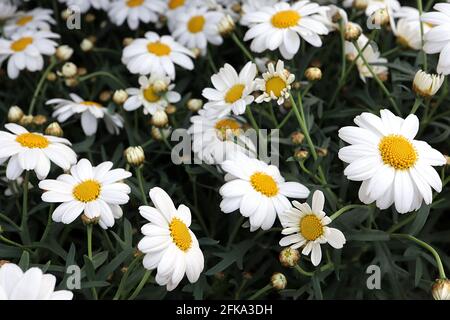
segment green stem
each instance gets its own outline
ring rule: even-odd
[[[345,81],[346,59],[345,50],[345,37],[344,33],[345,33],[343,21],[341,18],[339,21],[339,26],[341,45],[341,73],[340,77],[339,82],[341,82]]]
[[[417,213],[417,211],[416,211],[404,218],[400,221],[387,230],[388,233],[393,233],[401,228],[406,225],[413,221],[416,217]]]
[[[285,125],[292,115],[294,111],[292,108],[287,114],[282,121],[277,127],[277,129],[280,129]]]
[[[52,215],[54,208],[54,204],[51,204],[48,215],[48,219],[47,222],[46,227],[40,241],[41,243],[45,241],[50,231],[52,222]]]
[[[233,230],[230,236],[226,247],[228,248],[232,245],[235,238],[238,233],[239,230],[244,221],[245,218],[242,216],[241,215],[237,222],[233,229]]]
[[[87,246],[88,256],[91,261],[92,261],[93,256],[92,251],[92,238],[93,226],[92,224],[88,224],[87,227]]]
[[[128,267],[127,270],[122,277],[121,282],[120,280],[119,286],[113,300],[117,300],[121,298],[122,292],[124,288],[129,275],[131,271],[140,260],[141,256],[137,256],[131,263]]]
[[[252,111],[250,105],[248,105],[246,109],[246,114],[248,117],[253,128],[257,131],[259,131],[259,127],[255,119]]]
[[[46,79],[51,70],[53,69],[58,62],[55,58],[52,58],[49,65],[42,75],[37,85],[35,90],[29,107],[28,114],[31,116],[33,112],[38,98],[43,85],[44,85]]]
[[[120,85],[121,88],[125,88],[126,86],[122,81],[115,76],[108,72],[104,71],[97,71],[84,76],[78,78],[79,83],[80,82],[83,82],[92,78],[99,76],[103,76],[108,77],[115,81],[116,83]]]
[[[251,53],[247,50],[246,46],[242,44],[242,43],[236,35],[235,33],[232,33],[231,36],[232,39],[242,51],[247,58],[253,62],[255,62],[254,58]]]
[[[364,205],[355,205],[351,204],[343,207],[337,211],[332,215],[330,217],[331,220],[334,220],[344,213],[352,209],[363,207],[367,207]]]
[[[432,254],[436,261],[436,262],[439,272],[440,279],[445,279],[447,278],[445,272],[441,259],[439,255],[435,249],[425,242],[411,235],[407,234],[391,234],[391,238],[406,239],[412,241],[423,248],[427,250]]]
[[[299,266],[298,264],[293,267],[301,274],[305,276],[312,277],[314,274],[314,272],[311,272],[307,271],[300,267],[300,264]]]
[[[144,181],[142,173],[142,165],[141,165],[136,168],[136,174],[138,181],[139,187],[141,194],[142,200],[145,205],[148,205],[148,201],[146,195],[144,185]]]
[[[151,270],[146,270],[143,277],[137,287],[133,293],[128,299],[129,300],[133,300],[138,296],[140,292],[143,288],[147,282],[151,274]]]
[[[0,235],[0,240],[4,242],[13,246],[19,247],[20,248],[24,248],[24,246],[14,241],[8,239]]]
[[[420,106],[422,102],[422,99],[420,97],[416,97],[414,104],[411,111],[411,114],[415,114],[415,113]]]
[[[254,294],[247,299],[250,300],[254,300],[258,298],[259,297],[272,289],[272,285],[270,284],[269,284],[264,287],[260,289]]]
[[[29,185],[29,181],[30,171],[26,171],[23,183],[22,182],[23,190],[22,212],[22,218],[20,227],[21,231],[22,241],[25,245],[30,243],[30,238],[28,224],[28,201]]]
[[[210,48],[208,45],[207,52],[207,59],[211,68],[213,72],[213,73],[217,73],[218,71],[218,70],[216,66],[212,57]]]
[[[424,28],[423,24],[419,19],[420,23],[420,27],[421,45],[421,49],[423,57],[423,63],[424,63],[423,67],[425,72],[426,72],[428,67],[427,62],[427,56],[424,50],[423,51],[424,43]],[[423,7],[422,0],[417,0],[417,5],[419,13],[419,17],[421,17],[423,13]]]

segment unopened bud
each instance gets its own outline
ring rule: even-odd
[[[199,58],[202,54],[202,53],[201,49],[197,48],[195,48],[191,49],[191,50],[193,54],[195,59]]]
[[[37,115],[33,117],[33,124],[38,125],[36,126],[40,126],[46,123],[47,121],[47,120],[46,116],[42,115]]]
[[[317,81],[321,80],[322,76],[322,72],[320,68],[315,67],[311,67],[306,69],[304,74],[308,81]]]
[[[446,160],[446,165],[449,166],[450,166],[450,156],[446,155],[444,155],[444,156]]]
[[[108,90],[105,90],[101,92],[99,96],[99,100],[103,102],[105,102],[111,99],[112,93],[112,92]]]
[[[53,72],[49,72],[46,79],[48,79],[46,80],[52,82],[56,81],[57,77],[57,75]]]
[[[368,18],[371,24],[377,26],[385,26],[389,24],[390,23],[389,14],[386,8],[380,8],[373,12],[371,16]]]
[[[169,115],[173,114],[175,113],[177,109],[175,105],[171,104],[170,104],[165,108],[165,112]]]
[[[85,21],[89,23],[93,22],[94,20],[95,22],[96,16],[92,13],[87,13],[85,17]]]
[[[164,80],[160,79],[158,80],[157,80],[153,83],[152,88],[155,94],[161,94],[167,91],[168,89],[168,85]]]
[[[115,104],[121,105],[128,99],[128,95],[126,91],[121,89],[120,90],[116,90],[113,95],[113,100]]]
[[[300,254],[298,250],[296,249],[292,249],[291,247],[287,247],[282,250],[279,255],[279,260],[281,264],[285,267],[293,267],[297,264],[300,259]]]
[[[345,40],[350,41],[350,42],[355,41],[360,37],[362,32],[362,28],[357,24],[355,23],[349,22],[345,25],[344,36]]]
[[[74,63],[70,62],[66,62],[63,66],[61,70],[62,75],[67,78],[70,78],[75,76],[76,74],[77,76],[77,67]]]
[[[271,283],[272,287],[278,290],[282,290],[286,288],[287,282],[286,277],[281,273],[277,273],[274,273],[271,278]]]
[[[67,87],[71,87],[72,88],[77,86],[79,82],[78,81],[76,78],[68,78],[64,79],[65,84]]]
[[[233,32],[235,28],[235,24],[231,16],[227,14],[219,21],[217,28],[218,26],[218,28],[219,33],[223,36],[227,36]]]
[[[434,282],[434,283],[432,287],[432,294],[434,299],[437,300],[450,300],[450,280],[446,279],[439,279]]]
[[[368,4],[368,0],[354,0],[353,3],[353,7],[358,10],[365,10],[367,8]]]
[[[9,122],[15,122],[15,123],[19,122],[24,115],[24,114],[21,108],[17,106],[11,106],[8,112],[8,113],[7,117]]]
[[[127,46],[132,43],[134,39],[130,37],[127,37],[123,39],[122,42],[123,46]]]
[[[145,160],[145,154],[143,148],[140,146],[131,146],[124,150],[124,155],[128,164],[135,166],[139,166],[143,164]]]
[[[70,47],[67,45],[61,45],[56,49],[56,53],[55,54],[58,59],[62,61],[66,61],[70,59],[73,54],[74,50]]]
[[[326,157],[328,154],[328,149],[324,148],[317,148],[317,154],[321,157]]]
[[[25,115],[20,119],[19,124],[23,126],[27,126],[33,123],[33,117],[34,119],[33,115]]]
[[[64,133],[61,127],[58,122],[51,122],[53,123],[49,124],[45,130],[45,134],[48,135],[59,137],[61,137],[65,134]]]
[[[94,48],[94,43],[90,40],[86,38],[84,39],[83,39],[80,45],[80,48],[85,52],[92,50],[93,46]]]
[[[301,132],[297,131],[291,134],[291,140],[294,145],[298,145],[302,143],[305,137]]]
[[[160,128],[166,126],[168,122],[168,117],[165,111],[161,110],[157,110],[153,115],[151,119],[151,121],[152,125],[153,125]]]
[[[307,158],[308,158],[309,154],[310,153],[306,150],[296,150],[294,154],[294,157],[298,160],[303,160]]]
[[[201,109],[203,105],[203,101],[200,99],[189,99],[187,103],[187,107],[190,111],[195,112],[196,112]]]

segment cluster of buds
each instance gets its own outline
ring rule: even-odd
[[[15,105],[9,108],[7,116],[8,122],[17,123],[18,123],[23,126],[29,126],[31,125],[40,126],[44,125],[47,121],[47,117],[43,115],[25,115],[23,111],[19,106]]]

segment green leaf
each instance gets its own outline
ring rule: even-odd
[[[407,233],[412,235],[416,235],[421,231],[425,224],[429,215],[430,211],[430,205],[422,204],[421,208],[417,211],[416,217],[410,226],[407,231]]]
[[[23,271],[27,271],[25,270],[29,269],[30,257],[29,252],[27,251],[23,251],[19,262],[18,265]]]

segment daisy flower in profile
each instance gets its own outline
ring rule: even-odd
[[[157,273],[155,279],[158,284],[166,287],[168,291],[175,289],[186,274],[189,282],[194,283],[198,280],[200,275],[204,268],[204,257],[199,245],[197,238],[189,228],[191,224],[191,213],[189,208],[182,204],[175,208],[173,201],[165,191],[159,187],[155,187],[150,190],[149,194],[154,206],[141,206],[139,209],[140,213],[149,223],[145,224],[141,229],[144,236],[138,244],[138,249],[144,253],[143,266],[149,270],[157,269]]]
[[[166,76],[161,76],[157,74],[152,74],[150,77],[140,76],[138,81],[141,88],[131,88],[125,89],[129,96],[124,105],[124,109],[127,111],[133,111],[143,106],[143,113],[152,115],[158,110],[163,110],[171,103],[175,103],[181,100],[181,95],[173,90],[175,85],[170,83],[170,78]]]
[[[17,10],[17,6],[10,1],[8,0],[0,2],[0,22],[8,19],[14,16]]]
[[[379,64],[387,64],[387,58],[382,58],[380,53],[376,47],[371,44],[366,45],[369,40],[364,34],[361,34],[357,41],[359,49],[362,50],[362,53],[376,75],[382,79],[386,79],[388,75],[388,67]],[[360,77],[363,82],[366,82],[366,78],[373,78],[372,74],[365,64],[363,59],[359,57],[356,62]],[[353,61],[358,55],[358,51],[352,42],[346,41],[345,44],[345,53],[348,60]],[[366,48],[363,50],[364,46]]]
[[[236,115],[244,114],[246,106],[252,103],[254,98],[251,94],[254,90],[255,81],[254,80],[257,73],[257,69],[255,64],[251,62],[248,62],[239,73],[229,64],[227,63],[221,68],[218,73],[213,75],[210,80],[215,88],[205,88],[202,93],[205,98],[209,100],[204,106],[205,114],[209,117],[221,117],[230,114],[231,112]]]
[[[209,164],[222,164],[225,159],[234,152],[244,153],[253,158],[256,153],[256,148],[250,137],[244,134],[244,122],[240,119],[234,118],[229,116],[225,116],[216,118],[209,118],[204,115],[204,110],[200,110],[198,115],[192,116],[190,120],[192,124],[188,131],[192,136],[192,148],[197,157],[201,160]]]
[[[174,63],[187,70],[191,70],[195,67],[191,58],[194,57],[193,53],[188,49],[178,43],[170,36],[165,35],[160,37],[156,32],[147,32],[144,38],[140,38],[136,39],[123,50],[122,61],[127,67],[130,72],[134,74],[148,75],[153,73],[167,75],[172,79],[175,79],[175,68]]]
[[[59,2],[64,3],[65,3],[67,7],[77,7],[81,13],[85,13],[91,9],[92,8],[99,10],[108,10],[111,2],[110,0],[59,0]]]
[[[222,164],[222,168],[228,175],[226,176],[227,182],[221,187],[219,191],[223,199],[219,205],[223,213],[229,213],[239,209],[240,213],[245,217],[249,217],[250,226],[250,230],[254,231],[260,228],[266,230],[272,227],[277,216],[291,207],[288,198],[307,198],[309,194],[309,190],[303,185],[297,182],[286,182],[276,166],[267,164],[257,159],[252,159],[241,153],[234,153]]]
[[[440,53],[437,68],[437,72],[446,75],[450,75],[450,3],[436,3],[433,8],[438,11],[425,13],[422,17],[422,21],[432,25],[432,27],[424,36],[424,51],[429,54],[433,54]]]
[[[131,173],[122,169],[115,169],[111,170],[113,163],[108,161],[93,167],[90,161],[86,159],[82,159],[70,169],[70,174],[62,174],[55,180],[52,179],[40,181],[39,188],[43,190],[42,201],[50,203],[62,203],[54,211],[51,218],[56,222],[61,222],[65,224],[70,224],[83,213],[88,219],[97,219],[100,226],[105,229],[114,225],[115,219],[121,218],[123,214],[120,205],[128,203],[131,190],[129,186],[121,181],[130,177]]]
[[[1,39],[0,37],[0,66],[3,61],[8,60],[7,67],[7,73],[9,78],[14,79],[18,77],[20,71],[25,69],[32,72],[42,70],[44,65],[43,55],[53,55],[56,50],[57,43],[50,39],[55,39],[59,38],[59,35],[48,31],[36,31],[27,30],[13,34],[11,40]]]
[[[344,234],[339,229],[327,227],[332,221],[323,210],[325,199],[323,193],[319,190],[314,191],[311,208],[308,203],[300,203],[296,201],[292,201],[293,207],[280,214],[280,220],[283,227],[282,234],[286,236],[279,241],[280,246],[289,246],[295,250],[303,246],[302,254],[307,255],[311,254],[311,261],[315,267],[320,263],[322,257],[321,244],[329,243],[334,248],[341,249],[346,242]]]
[[[290,73],[287,69],[284,68],[284,62],[279,59],[275,67],[273,63],[269,63],[267,67],[267,72],[262,74],[263,78],[255,80],[256,86],[255,90],[259,90],[263,92],[254,100],[258,103],[267,102],[272,100],[276,100],[279,106],[284,103],[285,99],[289,99],[291,86],[295,79],[295,75]]]
[[[18,265],[11,263],[7,263],[0,267],[0,300],[73,300],[73,292],[66,290],[61,290],[55,291],[56,277],[51,274],[44,274],[41,269],[34,267],[23,272]]]
[[[123,128],[123,119],[119,114],[110,112],[109,110],[97,102],[84,100],[76,94],[72,93],[70,95],[71,100],[58,98],[49,100],[45,103],[48,105],[54,105],[55,110],[52,116],[62,123],[66,121],[74,115],[81,114],[81,125],[84,132],[87,136],[94,135],[97,131],[99,119],[103,119],[107,129],[110,134],[119,134],[121,128]]]
[[[423,97],[431,97],[435,95],[442,85],[445,79],[445,76],[441,75],[429,74],[424,71],[420,70],[416,74],[413,81],[413,90],[419,95]]]
[[[4,27],[4,32],[7,37],[9,37],[15,33],[26,30],[39,31],[37,30],[45,31],[49,31],[52,24],[55,24],[55,21],[52,17],[53,11],[50,9],[38,8],[29,11],[23,12],[19,12],[11,19],[7,21]]]
[[[421,23],[419,19],[415,20],[411,20],[408,18],[403,18],[398,20],[396,26],[395,35],[397,39],[397,43],[403,47],[407,49],[420,50],[422,47],[421,35],[420,24]],[[427,24],[423,24],[423,30],[425,35],[430,29],[430,28]]]
[[[328,35],[328,30],[318,17],[318,13],[328,9],[306,0],[296,2],[291,5],[284,2],[278,3],[270,7],[264,7],[255,12],[252,12],[247,15],[247,20],[250,25],[250,29],[246,33],[243,41],[252,40],[250,47],[252,51],[259,53],[267,49],[273,51],[278,48],[282,56],[286,59],[292,59],[294,55],[298,52],[300,45],[300,37],[315,47],[322,47],[322,42],[320,35]]]
[[[15,180],[21,175],[24,170],[34,170],[39,180],[46,178],[50,170],[50,163],[53,162],[64,170],[68,170],[76,161],[77,156],[74,151],[70,148],[71,144],[67,139],[51,136],[44,135],[34,132],[30,132],[21,126],[13,123],[9,123],[4,126],[11,133],[4,131],[0,131],[0,157],[4,162],[9,159],[6,172],[6,177],[10,180]]]
[[[146,23],[153,22],[157,22],[160,14],[164,11],[165,5],[162,0],[113,0],[109,7],[108,15],[111,21],[120,27],[126,20],[130,29],[135,30],[138,28],[140,22]]]
[[[438,192],[442,190],[442,183],[438,173],[432,167],[446,164],[446,158],[438,151],[434,149],[426,142],[414,139],[419,129],[419,121],[416,115],[410,114],[405,120],[395,115],[390,111],[386,109],[380,111],[381,118],[370,113],[363,113],[354,119],[357,127],[352,126],[344,127],[339,130],[339,137],[350,145],[340,149],[338,156],[343,161],[349,163],[343,172],[350,180],[363,182],[359,190],[359,199],[366,204],[376,201],[377,208],[385,209],[394,204],[396,209],[400,214],[416,210],[420,207],[423,200],[427,205],[432,202],[432,188]]]
[[[219,33],[218,26],[220,20],[224,17],[223,13],[216,11],[208,11],[207,7],[203,6],[201,7],[191,7],[179,13],[176,17],[176,24],[172,32],[172,36],[181,44],[190,49],[199,49],[204,55],[206,52],[207,44],[210,43],[216,46],[222,44],[223,40]]]

